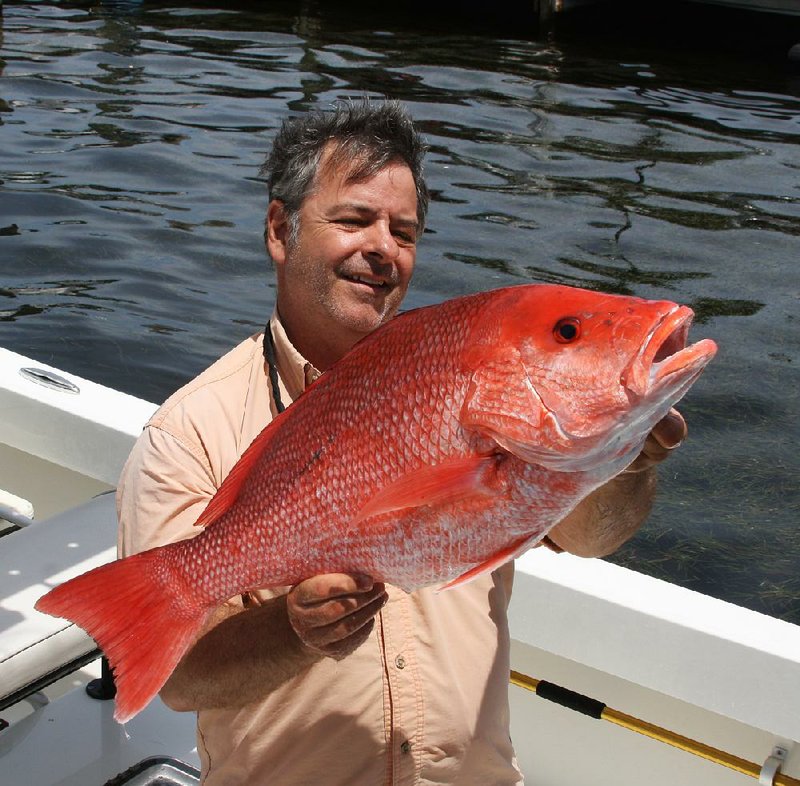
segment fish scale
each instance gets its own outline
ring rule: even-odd
[[[408,591],[434,583],[454,587],[498,566],[530,547],[596,488],[623,470],[638,455],[650,430],[693,383],[717,349],[710,340],[684,346],[691,310],[666,301],[651,301],[553,285],[529,285],[480,293],[400,315],[360,342],[269,425],[248,447],[199,518],[198,536],[119,560],[64,583],[39,600],[37,609],[75,621],[92,635],[109,658],[118,682],[116,718],[122,722],[137,713],[158,691],[218,605],[244,592],[261,588],[288,587],[316,574],[357,571]]]

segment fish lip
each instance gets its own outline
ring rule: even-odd
[[[644,398],[656,387],[661,387],[676,374],[682,379],[686,375],[696,376],[711,358],[716,350],[716,346],[711,341],[702,341],[686,346],[688,335],[695,313],[689,307],[675,305],[654,326],[637,355],[624,371],[621,377],[621,383],[631,395],[637,398]]]

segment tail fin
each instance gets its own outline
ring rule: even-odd
[[[211,612],[210,608],[187,603],[171,583],[165,586],[164,553],[160,547],[100,567],[61,584],[39,599],[35,606],[41,612],[71,620],[86,630],[104,652],[114,672],[117,689],[115,719],[122,724],[141,711],[158,692],[190,646]]]

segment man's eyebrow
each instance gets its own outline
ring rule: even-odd
[[[366,216],[374,215],[377,211],[373,208],[364,204],[349,202],[342,202],[334,206],[333,212],[344,212],[351,211]],[[396,225],[406,226],[417,230],[419,226],[419,222],[417,218],[400,218],[393,219],[392,223]]]

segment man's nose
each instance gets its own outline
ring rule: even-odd
[[[363,250],[366,256],[385,262],[393,262],[399,255],[400,249],[398,244],[392,233],[388,222],[380,221],[376,221],[368,227]]]

